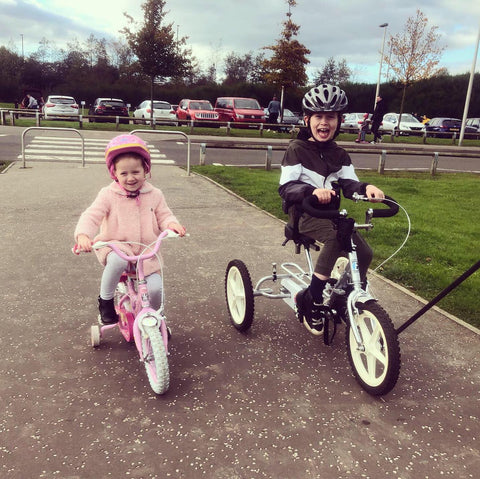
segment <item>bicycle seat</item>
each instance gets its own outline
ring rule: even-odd
[[[286,224],[284,232],[285,236],[285,240],[282,245],[286,245],[288,241],[292,240],[295,244],[295,251],[298,255],[302,246],[306,249],[312,248],[317,251],[320,249],[313,238],[302,234],[298,230],[298,228],[296,228],[290,224]]]

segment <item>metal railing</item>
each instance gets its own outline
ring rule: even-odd
[[[25,129],[22,133],[21,141],[22,149],[22,167],[26,169],[25,145],[25,137],[27,133],[32,130],[63,131],[72,132],[77,134],[80,136],[82,148],[82,167],[86,166],[85,165],[85,145],[84,138],[80,131],[70,128],[65,128],[43,127],[30,127]]]
[[[136,130],[132,130],[131,134],[143,133],[152,134],[161,134],[176,135],[180,135],[187,139],[187,176],[191,175],[190,174],[190,170],[191,148],[191,141],[189,137],[185,133],[177,131],[159,130],[149,130],[140,129]]]

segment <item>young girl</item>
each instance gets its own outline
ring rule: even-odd
[[[125,134],[116,137],[110,141],[105,150],[105,159],[110,175],[114,181],[108,186],[101,189],[93,203],[82,214],[74,232],[76,243],[80,249],[87,252],[92,251],[92,244],[97,241],[129,241],[135,243],[150,244],[156,240],[161,231],[170,228],[183,237],[186,231],[169,208],[161,191],[145,180],[151,169],[151,160],[150,153],[144,141],[134,135]],[[95,251],[98,259],[105,267],[101,279],[99,301],[100,323],[111,324],[118,322],[118,317],[115,311],[113,299],[116,286],[128,263],[106,247]],[[162,286],[162,279],[159,273],[160,265],[155,257],[143,263],[152,306],[157,309],[161,306]],[[135,244],[121,244],[117,246],[128,255],[137,255],[143,250],[142,246]]]
[[[348,102],[345,92],[337,86],[325,84],[313,88],[305,94],[303,100],[304,120],[307,128],[301,131],[296,139],[291,141],[282,162],[279,192],[283,200],[284,212],[294,215],[297,207],[309,195],[316,195],[320,204],[338,207],[341,189],[345,197],[351,198],[354,192],[365,195],[372,201],[384,199],[384,193],[376,186],[359,181],[347,152],[333,141],[339,132],[342,112],[347,107]],[[318,257],[310,286],[298,293],[295,300],[298,313],[307,329],[315,335],[323,334],[323,291],[337,258],[343,254],[334,224],[331,220],[314,218],[304,212],[299,219],[299,232],[324,244]],[[354,237],[362,279],[365,280],[368,267],[372,259],[372,252],[368,244],[360,235],[355,233]]]

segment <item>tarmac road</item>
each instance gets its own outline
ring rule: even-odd
[[[35,163],[23,170],[19,162],[0,176],[2,196],[0,241],[2,246],[1,302],[2,306],[1,364],[0,377],[2,396],[0,476],[9,479],[41,478],[100,478],[251,479],[384,478],[409,479],[445,477],[476,478],[480,467],[479,439],[480,336],[435,308],[400,335],[403,365],[397,387],[384,398],[372,398],[358,386],[348,366],[342,327],[332,347],[326,347],[297,323],[292,310],[280,300],[256,299],[256,318],[249,334],[238,333],[228,322],[224,296],[224,273],[229,259],[240,258],[249,266],[253,281],[270,272],[271,262],[298,261],[291,246],[283,247],[283,224],[203,178],[173,166],[153,166],[153,182],[165,191],[169,204],[191,233],[190,237],[165,243],[167,313],[173,332],[170,361],[171,387],[165,396],[155,397],[132,345],[125,343],[116,331],[111,332],[97,351],[89,346],[89,326],[95,322],[100,267],[92,255],[71,255],[73,229],[80,214],[109,179],[102,164],[82,168],[71,164]],[[380,277],[372,276],[373,289],[398,326],[424,305],[418,300]]]

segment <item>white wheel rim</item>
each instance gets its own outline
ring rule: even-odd
[[[237,324],[241,324],[244,320],[246,308],[246,302],[245,289],[241,274],[238,268],[232,267],[228,273],[227,282],[227,298],[230,311],[233,321]]]
[[[350,348],[355,368],[361,379],[371,387],[379,386],[384,380],[388,370],[389,358],[386,339],[383,330],[375,316],[370,312],[365,310],[360,314],[356,316],[356,323],[359,332],[362,338],[365,351],[359,351],[356,341],[352,331],[349,336]]]

